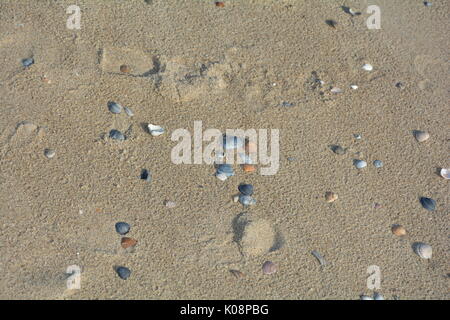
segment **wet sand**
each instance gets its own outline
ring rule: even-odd
[[[226,1],[223,8],[216,7],[213,1],[77,1],[81,9],[81,30],[66,29],[67,8],[74,1],[2,1],[0,5],[0,169],[0,289],[1,299],[359,299],[359,295],[374,293],[367,288],[368,266],[380,266],[382,280],[379,292],[387,299],[449,299],[448,182],[437,174],[438,168],[449,168],[448,21],[449,1],[437,0],[428,8],[420,1],[237,1]],[[223,182],[214,177],[214,168],[209,165],[174,165],[171,160],[171,132],[181,127],[193,132],[194,121],[202,120],[204,128],[280,129],[280,170],[273,176],[246,173],[234,165],[236,175]],[[236,220],[239,216],[255,222],[247,242],[267,247],[271,237],[276,245],[272,250],[242,249]],[[241,182],[253,183],[257,204],[245,210],[231,200]],[[132,225],[128,236],[138,240],[135,250],[123,250],[113,225],[120,220]],[[71,265],[81,266],[81,290],[67,290],[65,269]],[[368,4],[378,4],[381,10],[381,30],[369,30],[366,25]],[[423,260],[412,251],[413,242],[424,242],[433,246],[433,259]],[[108,112],[107,101],[116,101],[133,109],[134,117]],[[144,128],[148,122],[166,127],[166,134],[153,138]],[[421,208],[419,197],[432,197],[438,205],[433,213]],[[119,142],[107,138],[111,128],[127,132],[127,141]],[[277,273],[265,276],[260,268],[267,259],[278,265]],[[121,280],[113,269],[120,264],[133,271],[129,279]],[[429,131],[430,139],[420,144],[413,138],[412,130]],[[401,239],[390,232],[392,224],[403,224],[408,234]],[[359,9],[364,14],[353,17],[343,11],[341,5]],[[358,171],[351,161],[356,158],[367,160],[368,167]],[[138,178],[143,168],[152,171],[150,184]],[[329,190],[339,194],[338,201],[327,203],[324,197]],[[332,144],[347,148],[345,155],[337,155],[330,150]],[[311,253],[315,249],[328,262],[323,268]],[[310,84],[313,71],[325,83],[320,87]],[[20,60],[33,56],[34,64],[24,69]],[[51,160],[43,156],[47,147],[57,152]],[[236,280],[229,269],[241,271],[245,276]],[[121,64],[130,65],[131,73],[120,73]],[[370,73],[360,68],[367,62],[375,67]],[[383,160],[384,168],[374,168],[372,161]],[[334,29],[325,23],[328,18],[338,22]],[[339,94],[329,93],[332,86],[345,90]],[[174,208],[165,207],[164,200],[177,202]],[[294,103],[292,107],[279,106],[284,102]],[[19,125],[26,120],[36,125]]]

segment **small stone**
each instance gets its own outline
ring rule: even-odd
[[[254,165],[248,164],[244,164],[242,167],[244,172],[254,172],[256,171],[256,167]]]
[[[373,164],[376,168],[380,168],[383,167],[383,162],[380,160],[375,160],[373,163]]]
[[[359,169],[365,168],[367,166],[367,162],[362,160],[354,160],[354,166]]]
[[[274,263],[270,261],[267,261],[263,264],[262,269],[264,274],[268,275],[273,274],[277,272],[277,267]]]
[[[421,197],[420,200],[421,203],[423,207],[424,208],[429,211],[434,211],[436,207],[436,203],[433,199],[425,197]]]
[[[253,193],[253,186],[250,184],[240,184],[238,188],[239,191],[244,195],[251,196]]]
[[[326,192],[325,194],[325,198],[326,202],[330,203],[336,201],[338,199],[338,195],[336,193],[330,192]]]
[[[125,65],[121,65],[120,67],[120,71],[123,73],[128,73],[132,70],[128,67],[130,66]]]
[[[176,206],[176,202],[168,200],[165,200],[164,203],[167,208],[175,208]]]
[[[109,135],[111,139],[118,140],[122,141],[125,140],[125,136],[119,131],[115,129],[113,129],[111,130]]]
[[[56,153],[54,150],[50,149],[45,149],[44,151],[44,155],[48,158],[50,159],[54,157]]]
[[[401,237],[406,235],[406,230],[403,226],[399,225],[393,225],[391,229],[392,233],[397,236]]]
[[[429,139],[430,136],[428,132],[417,130],[416,130],[413,132],[414,136],[418,142],[423,142]]]
[[[115,102],[113,102],[109,101],[107,105],[110,112],[114,113],[115,114],[120,114],[122,110],[122,106],[119,104]]]
[[[27,58],[22,60],[22,64],[24,67],[28,67],[32,65],[33,63],[34,65],[34,59],[32,58]]]
[[[127,234],[130,230],[130,225],[128,223],[124,222],[119,222],[115,224],[115,228],[118,234],[123,235]]]
[[[125,280],[129,278],[131,274],[131,272],[128,268],[124,267],[118,267],[117,266],[116,271],[118,275],[121,279]]]
[[[133,247],[137,244],[137,240],[136,240],[132,238],[127,237],[123,237],[121,240],[121,244],[122,248],[126,249],[132,247]]]

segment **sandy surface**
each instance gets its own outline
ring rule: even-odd
[[[366,286],[368,266],[379,265],[382,278],[380,292],[388,299],[449,299],[449,183],[437,174],[437,168],[449,167],[449,111],[448,96],[449,1],[435,0],[431,8],[416,0],[330,1],[225,1],[225,8],[217,8],[212,1],[76,1],[82,11],[80,31],[66,29],[66,8],[75,1],[0,1],[0,272],[1,299],[354,299],[372,292]],[[203,120],[203,128],[280,128],[280,171],[274,176],[245,173],[235,165],[236,175],[224,182],[215,179],[212,165],[174,165],[169,156],[176,143],[170,140],[170,133],[177,128],[193,129],[195,120]],[[277,243],[276,250],[269,252],[254,248],[242,249],[236,225],[238,214],[253,222],[246,243]],[[253,183],[258,204],[246,210],[231,200],[241,182]],[[139,240],[134,250],[123,250],[113,224],[124,220],[132,226],[129,236]],[[82,267],[81,290],[67,290],[65,271],[70,264]],[[381,7],[382,30],[367,30],[367,5],[376,4]],[[418,240],[434,247],[432,260],[424,260],[415,255],[410,245]],[[111,99],[131,108],[135,116],[113,115],[106,107]],[[167,133],[152,138],[142,127],[149,122],[165,126]],[[423,209],[418,200],[422,195],[435,199],[438,207],[433,213]],[[121,143],[104,137],[112,129],[127,131],[128,139]],[[130,268],[132,275],[126,282],[118,277],[113,268],[119,264]],[[279,267],[276,274],[263,275],[261,265],[268,259]],[[403,238],[394,237],[390,229],[393,224],[403,224],[409,233]],[[427,130],[432,137],[420,144],[412,136],[412,130]],[[310,79],[313,71],[325,82],[323,88],[312,89]],[[342,4],[363,11],[363,16],[352,17],[341,9]],[[323,200],[326,191],[335,191],[340,198],[331,205]],[[345,155],[336,155],[328,148],[335,143],[349,149]],[[357,157],[368,161],[368,167],[357,171],[351,160]],[[138,179],[142,168],[152,171],[151,184]],[[311,253],[314,249],[329,263],[322,268]],[[25,69],[21,60],[32,56],[36,63]],[[43,155],[46,148],[54,149],[57,155],[49,160]],[[121,74],[119,68],[123,64],[131,65],[131,74]],[[246,275],[238,280],[228,270],[239,270]],[[365,62],[375,66],[371,73],[360,69]],[[382,159],[384,167],[376,170],[371,161]],[[331,85],[345,90],[340,94],[330,94]],[[331,18],[338,23],[333,30],[324,21]],[[166,208],[164,200],[176,201],[176,208]],[[295,103],[294,107],[279,107],[283,101]],[[360,86],[358,90],[349,89],[350,83]],[[380,203],[383,207],[374,210],[373,203]],[[18,125],[26,120],[36,125]],[[355,140],[353,134],[361,134],[362,140]],[[401,80],[404,90],[394,86]]]

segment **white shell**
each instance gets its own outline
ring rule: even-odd
[[[216,176],[219,180],[223,181],[227,180],[228,176],[224,173],[217,173]]]
[[[418,242],[420,243],[416,243],[412,246],[414,246],[414,252],[422,258],[425,259],[431,259],[432,255],[432,248],[430,245],[423,243]]]
[[[354,90],[358,89],[358,86],[356,85],[350,85],[350,88]]]
[[[148,128],[151,135],[154,136],[158,136],[164,133],[165,130],[161,127],[157,125],[149,124],[148,123]]]
[[[370,64],[364,64],[362,67],[363,70],[367,71],[371,71],[373,70],[373,66]]]
[[[445,179],[450,179],[450,169],[444,168],[442,168],[440,172],[441,176]]]
[[[374,300],[374,298],[366,295],[361,295],[360,298],[362,300]]]
[[[343,91],[343,90],[337,87],[334,87],[330,89],[331,93],[342,93]]]

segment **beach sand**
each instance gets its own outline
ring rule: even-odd
[[[338,1],[251,1],[247,0],[225,1],[222,9],[210,1],[87,1],[76,1],[81,10],[81,29],[67,29],[67,9],[74,1],[0,1],[0,217],[0,299],[358,299],[361,294],[373,294],[367,284],[369,266],[379,266],[382,286],[377,290],[387,299],[449,299],[449,183],[437,174],[438,168],[449,168],[449,22],[450,2],[435,0],[430,8],[416,0]],[[203,128],[280,129],[280,170],[273,176],[245,173],[235,164],[236,175],[222,182],[215,177],[213,165],[174,165],[171,160],[171,132],[181,127],[193,132],[194,121],[202,121]],[[257,204],[246,209],[232,200],[239,183],[253,183]],[[270,252],[241,247],[238,219],[253,221],[246,243],[265,246],[273,240],[275,247]],[[128,236],[139,241],[133,249],[123,250],[113,225],[120,220],[132,225]],[[369,30],[366,25],[368,6],[375,4],[381,8],[381,30]],[[81,289],[67,289],[67,268],[73,264],[81,268]],[[417,241],[432,245],[432,260],[421,259],[410,247]],[[134,117],[108,112],[107,101],[115,101],[134,110]],[[153,138],[145,129],[147,122],[165,127],[165,134]],[[423,196],[435,199],[438,208],[432,212],[423,209],[418,199]],[[107,138],[111,128],[126,132],[127,140],[120,142]],[[127,280],[120,279],[113,268],[124,265],[133,272]],[[411,131],[422,130],[431,133],[427,142],[417,143]],[[408,234],[401,239],[391,233],[392,224],[403,224]],[[279,270],[268,276],[261,271],[264,261],[273,261]],[[323,195],[330,190],[340,195],[337,201],[328,204]],[[369,165],[360,171],[351,163],[356,158],[366,160]],[[363,12],[354,18],[340,8],[345,5]],[[153,175],[150,183],[138,178],[145,167]],[[332,144],[347,148],[345,155],[337,155],[330,150]],[[311,253],[315,249],[328,262],[323,268]],[[321,87],[311,82],[313,72],[325,83]],[[51,160],[43,155],[47,147],[57,153]],[[32,56],[34,64],[26,68],[20,62]],[[242,271],[244,277],[236,279],[229,269]],[[369,73],[360,67],[367,62],[375,68]],[[120,65],[130,65],[130,73],[120,73]],[[343,89],[341,94],[330,94],[330,86]],[[383,160],[384,168],[374,168],[372,161]],[[338,22],[334,29],[325,23],[328,18]],[[164,200],[177,202],[174,208],[165,207]],[[280,106],[283,102],[293,103],[292,107]]]

